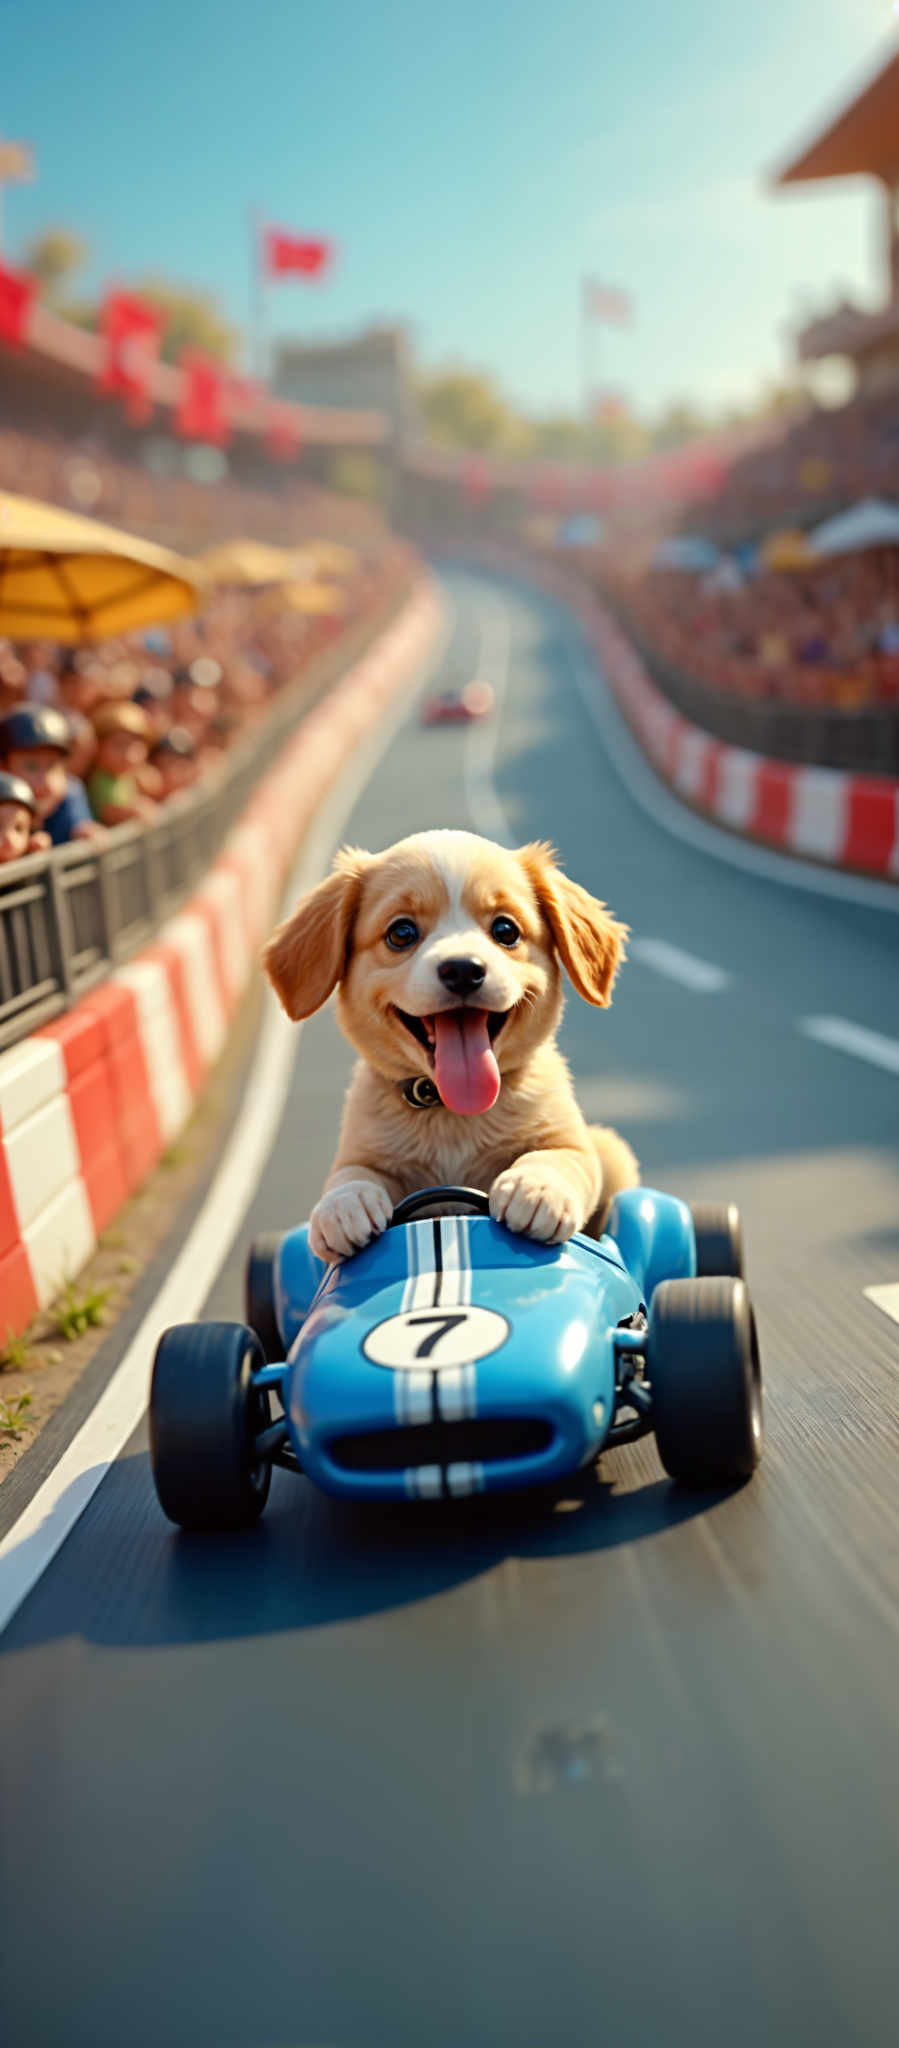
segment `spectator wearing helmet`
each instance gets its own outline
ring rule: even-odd
[[[136,819],[149,819],[154,815],[155,803],[141,788],[140,773],[147,765],[148,743],[152,735],[151,723],[142,707],[129,702],[102,704],[93,720],[97,741],[97,756],[88,784],[88,795],[94,816],[104,825],[110,826]]]
[[[94,836],[96,828],[82,783],[68,773],[67,763],[70,750],[70,730],[66,716],[55,707],[23,702],[0,717],[0,766],[29,784],[35,799],[37,822],[49,836],[50,845],[64,844],[71,839]]]
[[[0,865],[20,859],[29,852],[43,850],[49,843],[46,834],[36,832],[36,802],[29,784],[21,777],[0,771]]]
[[[196,744],[191,733],[185,728],[176,726],[160,737],[151,750],[149,760],[160,776],[162,801],[193,785],[197,781],[198,765]]]

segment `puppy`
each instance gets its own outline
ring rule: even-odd
[[[630,1148],[613,1130],[586,1126],[574,1099],[568,1069],[554,1042],[563,1004],[562,969],[589,1003],[607,1007],[628,931],[601,904],[561,872],[549,845],[534,842],[513,853],[467,832],[437,830],[411,836],[378,855],[347,848],[338,855],[334,870],[275,932],[262,957],[287,1015],[298,1021],[317,1011],[337,986],[339,1026],[360,1055],[346,1100],[337,1156],[310,1223],[309,1246],[324,1261],[344,1259],[385,1229],[398,1199],[425,1186],[462,1183],[488,1191],[491,1214],[511,1229],[547,1243],[560,1243],[579,1229],[599,1233],[615,1191],[639,1182],[639,1169]]]

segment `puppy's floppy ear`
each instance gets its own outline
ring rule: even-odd
[[[358,849],[343,849],[338,855],[333,873],[301,900],[291,917],[278,927],[264,949],[261,959],[287,1015],[296,1022],[309,1016],[325,1002],[344,973],[368,855]]]
[[[521,849],[518,856],[532,882],[560,958],[577,992],[593,1005],[608,1007],[618,966],[624,958],[628,927],[614,920],[605,905],[563,874],[556,863],[554,848],[544,842],[535,842]]]

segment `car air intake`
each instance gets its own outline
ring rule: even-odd
[[[386,1472],[424,1465],[442,1465],[462,1461],[485,1464],[526,1458],[547,1450],[554,1440],[554,1429],[548,1421],[530,1416],[446,1421],[345,1435],[330,1440],[326,1450],[335,1464],[349,1472]]]

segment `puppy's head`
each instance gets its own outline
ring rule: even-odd
[[[333,872],[275,933],[263,955],[267,971],[288,1014],[297,1021],[319,1008],[337,985],[340,1027],[355,1047],[380,1074],[400,1081],[428,1068],[445,1105],[460,1114],[476,1114],[494,1105],[503,1074],[514,1072],[557,1027],[562,1003],[560,962],[580,994],[593,1004],[607,1006],[628,931],[595,899],[560,871],[550,846],[537,842],[512,852],[465,832],[435,831],[414,835],[377,856],[349,848],[339,855]]]

